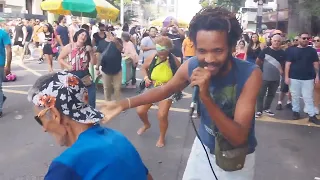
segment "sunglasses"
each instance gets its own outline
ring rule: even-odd
[[[316,40],[313,40],[313,42],[320,42],[320,39]]]
[[[34,118],[39,125],[42,126],[43,126],[43,124],[40,118],[42,116],[51,108],[47,108],[42,110],[41,110],[38,115],[37,114]]]

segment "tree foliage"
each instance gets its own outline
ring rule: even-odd
[[[241,7],[244,5],[245,0],[199,0],[199,4],[200,3],[202,7],[213,6],[220,6],[225,7],[233,11],[233,12],[237,12],[240,8]]]
[[[305,1],[300,4],[312,14],[310,15],[316,16],[320,16],[320,0],[303,0]]]

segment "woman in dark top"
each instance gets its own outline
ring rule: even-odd
[[[106,32],[105,34],[106,29],[105,25],[101,23],[99,23],[98,28],[99,28],[99,32],[94,33],[93,36],[92,43],[93,47],[96,46],[98,46],[100,41],[105,39],[106,37]]]
[[[248,44],[247,52],[245,58],[248,61],[252,63],[255,63],[258,56],[263,48],[263,45],[259,42],[259,38],[258,34],[254,33],[255,34],[252,34],[249,45]]]
[[[52,64],[53,59],[53,55],[54,53],[52,49],[53,48],[56,46],[56,42],[55,39],[56,37],[54,33],[53,27],[49,24],[45,24],[43,28],[43,32],[45,36],[45,42],[43,46],[43,53],[45,57],[48,61],[49,67],[49,72],[53,72],[53,62]]]
[[[118,38],[115,38],[108,30],[107,34],[107,38],[103,40],[100,41],[96,51],[97,52],[98,62],[96,69],[98,76],[100,73],[100,66],[101,66],[103,86],[104,88],[104,96],[106,101],[111,101],[112,88],[114,90],[115,98],[116,100],[120,100],[121,96],[122,73],[121,69],[122,57],[122,51],[123,47],[122,40]]]
[[[122,30],[124,32],[129,32],[129,27],[128,23],[124,23]]]

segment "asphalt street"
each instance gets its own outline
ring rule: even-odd
[[[22,65],[14,60],[12,70],[17,76],[17,81],[13,82],[3,83],[4,93],[8,98],[4,105],[4,114],[0,121],[0,180],[33,180],[42,179],[45,174],[52,159],[59,155],[65,148],[57,146],[52,137],[43,131],[41,127],[34,121],[34,115],[31,103],[27,101],[27,92],[39,75],[47,73],[47,64],[38,64],[34,61],[29,61]],[[276,114],[274,117],[263,117],[256,122],[256,135],[259,143],[256,152],[256,159],[255,180],[313,180],[320,176],[320,162],[319,153],[320,145],[319,141],[320,137],[320,128],[308,123],[306,118],[295,122],[291,120],[291,111],[286,109],[280,112],[275,110]],[[166,145],[163,149],[155,146],[159,133],[158,124],[156,116],[157,111],[155,106],[149,113],[149,117],[152,124],[151,129],[139,137],[136,132],[142,124],[137,115],[134,109],[129,110],[119,116],[106,126],[119,130],[134,144],[151,173],[156,180],[181,180],[195,135],[189,120],[187,112],[191,99],[190,100],[191,87],[185,90],[185,97],[180,102],[174,103],[169,115],[169,129],[167,134]],[[128,97],[136,95],[136,90],[132,89],[123,89],[122,94],[123,97]],[[97,102],[103,101],[103,95],[101,87],[97,90]],[[57,71],[59,67],[55,61],[54,67]],[[138,70],[138,78],[143,78]],[[276,99],[271,106],[275,108]]]

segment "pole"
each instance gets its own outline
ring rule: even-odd
[[[276,17],[276,29],[280,28],[278,27],[279,25],[279,3],[277,3]]]
[[[177,2],[180,0],[175,0],[175,15],[177,20],[178,18],[178,7],[179,3]]]
[[[123,27],[124,21],[124,1],[122,0],[120,2],[120,22]]]
[[[261,31],[262,27],[262,23],[263,7],[263,0],[259,0],[258,3],[257,19],[256,29],[256,33],[259,33]]]

